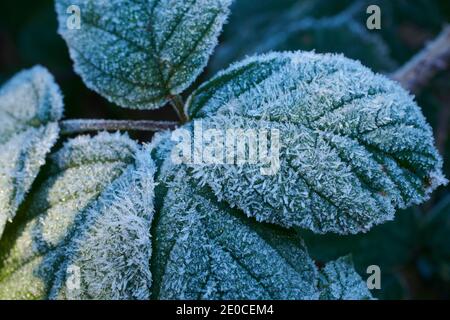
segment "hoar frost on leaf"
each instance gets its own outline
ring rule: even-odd
[[[153,178],[155,168],[147,148],[142,149],[125,135],[101,133],[95,137],[81,136],[67,142],[63,148],[52,156],[51,175],[32,196],[30,206],[24,221],[7,230],[0,243],[0,297],[11,299],[35,298],[100,299],[149,299],[151,282],[150,266],[151,248],[150,230],[153,214],[154,183]],[[71,271],[78,270],[80,288],[68,286],[65,282],[73,283]]]
[[[348,295],[332,296],[321,291],[319,279],[321,274],[308,254],[301,239],[294,233],[275,226],[257,222],[238,211],[218,203],[209,188],[200,188],[184,166],[173,167],[166,163],[161,168],[158,188],[165,188],[162,206],[156,213],[152,231],[154,248],[152,259],[153,289],[153,298],[158,299],[331,299],[344,298],[348,299],[371,298],[370,294],[366,289],[365,296],[357,289],[365,285],[351,265],[343,271],[347,275],[351,275],[355,281],[349,282]],[[339,286],[341,279],[333,276],[329,280],[328,286]],[[356,296],[351,296],[350,292],[354,292]]]
[[[209,57],[217,43],[218,36],[227,17],[231,0],[110,0],[106,1],[76,0],[56,0],[56,8],[59,20],[59,31],[68,44],[71,56],[75,63],[75,69],[82,77],[86,85],[122,107],[144,109],[155,109],[166,103],[172,95],[180,93],[192,83],[206,65]],[[70,5],[80,6],[81,16],[81,28],[72,30],[67,27],[67,20],[70,16],[65,12]]]
[[[0,238],[8,220],[12,220],[44,163],[46,156],[58,138],[59,132],[58,120],[62,118],[63,110],[62,95],[51,74],[44,68],[40,66],[20,72],[5,84],[0,90]]]
[[[353,265],[349,256],[339,258],[338,260],[327,263],[321,272],[322,277],[320,277],[319,286],[321,289],[321,299],[332,300],[356,300],[371,299],[371,295],[365,282],[361,281],[361,277],[353,270]]]
[[[425,201],[437,186],[447,183],[442,173],[442,160],[435,148],[431,129],[411,96],[397,84],[381,75],[375,74],[358,62],[336,55],[294,52],[270,54],[252,57],[232,66],[204,84],[192,94],[187,103],[186,112],[195,121],[200,121],[205,129],[278,129],[280,133],[280,168],[276,175],[261,175],[257,164],[235,165],[190,165],[200,183],[210,185],[219,200],[224,200],[259,220],[286,226],[299,226],[319,233],[332,232],[343,234],[365,232],[374,225],[393,219],[396,208],[402,208]]]

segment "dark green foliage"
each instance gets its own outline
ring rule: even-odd
[[[438,34],[444,23],[450,21],[450,2],[446,0],[346,0],[340,1],[318,0],[235,0],[231,8],[232,14],[207,69],[200,77],[200,81],[210,78],[219,70],[226,68],[231,63],[251,54],[277,50],[314,50],[318,52],[338,52],[357,60],[376,71],[388,74],[406,62],[430,40]],[[395,220],[376,227],[364,234],[342,236],[329,234],[315,235],[308,231],[295,229],[302,237],[312,259],[318,263],[318,269],[322,269],[326,264],[350,253],[356,269],[363,279],[367,279],[366,267],[373,264],[381,266],[382,275],[382,289],[370,292],[376,297],[385,299],[412,298],[450,298],[450,190],[448,186],[437,190],[426,204],[396,214]],[[0,2],[0,83],[2,84],[16,72],[39,63],[49,69],[64,92],[67,118],[90,118],[173,119],[176,115],[167,106],[160,110],[141,113],[116,107],[86,88],[79,77],[75,74],[65,43],[57,33],[57,24],[53,0],[17,0]],[[432,127],[437,146],[444,160],[444,175],[450,178],[450,73],[446,72],[433,79],[415,99]],[[365,26],[367,15],[365,11],[368,4],[378,4],[382,11],[382,30],[368,31]],[[131,133],[133,137],[148,142],[151,136]],[[156,192],[156,205],[162,206],[159,199],[159,188]],[[23,222],[24,215],[19,213],[17,224]],[[6,235],[10,235],[15,227],[6,230]],[[329,291],[321,296],[334,296]],[[45,173],[50,169],[48,165],[43,168]],[[241,221],[251,221],[246,218],[240,217]],[[331,264],[328,272],[334,272]],[[19,211],[27,207],[27,202]],[[322,284],[326,286],[325,276]]]

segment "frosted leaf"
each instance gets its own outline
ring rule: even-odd
[[[218,203],[210,189],[196,186],[195,181],[182,166],[175,170],[161,170],[159,188],[165,189],[162,208],[156,212],[153,234],[154,252],[152,257],[153,289],[153,298],[158,299],[317,299],[322,295],[319,286],[319,271],[309,256],[300,238],[296,237],[294,232],[270,225],[257,222],[238,211]],[[350,265],[348,270],[342,270],[345,274],[354,272]],[[352,297],[348,294],[340,298],[359,298],[359,296]],[[323,298],[339,298],[337,297],[323,294]]]
[[[0,90],[0,238],[8,220],[12,220],[44,163],[46,156],[58,138],[59,132],[58,121],[62,117],[63,109],[62,97],[59,88],[56,84],[52,75],[44,68],[39,65],[31,69],[20,72],[5,84]]]
[[[154,278],[154,298],[165,299],[313,299],[318,297],[315,286],[316,272],[314,264],[307,255],[302,245],[276,232],[272,235],[269,229],[238,214],[220,208],[220,206],[199,193],[194,192],[194,188],[184,181],[188,179],[181,170],[179,175],[168,185],[170,189],[164,200],[164,205],[156,221],[154,244],[154,256],[152,262]]]
[[[81,136],[67,142],[63,148],[52,156],[51,175],[33,195],[25,217],[6,232],[0,243],[0,298],[117,299],[149,299],[151,282],[150,265],[151,249],[150,228],[153,216],[154,176],[154,165],[147,148],[140,149],[136,143],[124,135],[101,133],[95,137]]]
[[[190,85],[205,67],[209,57],[217,43],[217,38],[227,17],[231,0],[137,0],[110,0],[106,1],[76,0],[57,0],[56,5],[59,21],[59,31],[68,44],[71,56],[75,63],[75,70],[80,74],[87,86],[122,107],[142,109],[155,109],[166,103],[172,95],[180,93]],[[81,12],[81,29],[68,29],[67,22],[69,15],[65,12],[70,5],[78,5]]]
[[[338,260],[327,263],[321,272],[322,276],[320,281],[321,293],[321,299],[334,300],[338,299],[341,300],[356,300],[371,299],[372,297],[365,282],[361,278],[354,270],[350,257],[346,256],[338,259]]]
[[[365,232],[375,225],[394,218],[395,209],[425,202],[433,190],[447,181],[442,174],[442,160],[435,148],[431,129],[413,98],[397,84],[381,75],[373,73],[358,62],[336,55],[324,55],[305,52],[276,53],[249,58],[220,73],[193,93],[187,104],[187,114],[202,126],[203,132],[211,128],[223,132],[229,129],[279,130],[280,140],[280,166],[274,175],[261,175],[262,163],[238,165],[190,165],[201,184],[210,185],[219,200],[224,200],[259,220],[286,226],[300,226],[318,233],[333,232],[343,234]],[[245,136],[241,136],[236,140],[243,145]],[[186,127],[189,131],[196,124]]]

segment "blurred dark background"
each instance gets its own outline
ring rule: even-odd
[[[232,62],[255,53],[284,50],[314,50],[318,52],[338,52],[360,61],[375,71],[387,74],[394,71],[408,60],[438,34],[444,24],[450,22],[450,0],[386,0],[382,1],[281,0],[235,0],[232,9],[232,14],[220,39],[220,43],[207,68],[192,87],[211,77],[215,72],[226,67]],[[450,298],[450,192],[447,186],[435,192],[426,204],[399,213],[396,220],[376,228],[365,235],[342,237],[332,236],[317,236],[304,232],[304,236],[313,256],[321,262],[351,252],[358,270],[366,278],[365,268],[371,264],[381,265],[382,273],[382,289],[373,293],[378,297],[395,299],[422,298]],[[52,0],[1,0],[0,5],[0,84],[22,69],[38,64],[45,66],[53,73],[65,96],[65,118],[142,119],[175,120],[177,116],[169,106],[153,111],[136,111],[119,108],[85,87],[80,78],[74,73],[65,43],[57,33],[57,24]],[[446,71],[436,76],[417,96],[417,100],[434,131],[437,146],[443,156],[446,176],[450,178],[450,72]],[[381,9],[381,30],[367,30],[366,25],[366,7],[371,4],[377,4]],[[151,134],[132,133],[133,137],[145,142],[151,138]]]

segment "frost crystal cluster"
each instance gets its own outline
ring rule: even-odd
[[[331,262],[320,272],[306,251],[301,239],[292,231],[283,230],[272,225],[260,223],[246,217],[240,212],[218,202],[208,188],[201,188],[187,172],[185,167],[172,167],[166,162],[157,180],[164,182],[165,193],[163,204],[154,223],[154,251],[152,262],[154,281],[154,298],[163,299],[337,299],[345,298],[360,299],[370,299],[371,295],[361,278],[354,270],[350,262],[339,261]],[[330,271],[340,267],[345,273]],[[326,281],[319,280],[326,276]]]
[[[316,232],[357,233],[369,230],[372,226],[394,218],[395,209],[423,202],[435,188],[446,181],[441,172],[442,161],[435,148],[431,129],[411,96],[395,83],[382,76],[373,73],[358,62],[336,55],[298,53],[276,53],[249,58],[220,73],[193,93],[187,105],[187,112],[191,118],[202,118],[203,126],[218,128],[277,128],[281,132],[280,140],[282,144],[280,172],[276,175],[261,176],[258,166],[205,166],[193,168],[195,176],[199,178],[201,184],[208,184],[218,197],[261,221],[266,221],[286,226],[299,226]]]
[[[205,67],[209,57],[217,43],[217,39],[228,14],[228,6],[232,0],[201,0],[195,1],[179,0],[56,0],[56,7],[59,17],[59,31],[69,45],[71,57],[75,62],[75,69],[82,77],[87,86],[123,107],[145,109],[155,109],[167,103],[172,95],[178,94],[188,87]],[[67,8],[71,5],[79,5],[82,15],[82,28],[70,30],[67,26]]]
[[[92,138],[81,136],[67,142],[63,148],[52,156],[49,178],[42,184],[33,196],[31,204],[21,222],[3,236],[0,243],[0,297],[17,299],[28,298],[51,298],[144,299],[150,296],[151,277],[149,263],[151,252],[150,227],[153,215],[154,180],[154,165],[148,150],[140,147],[125,135],[102,133]],[[68,270],[72,265],[80,269],[81,288],[72,288],[66,285]]]
[[[0,238],[8,220],[12,220],[16,214],[18,208],[24,199],[45,160],[47,154],[56,141],[59,133],[59,127],[57,122],[61,119],[63,111],[63,105],[61,93],[52,76],[42,67],[38,66],[29,70],[23,71],[7,82],[0,90]]]
[[[21,72],[0,89],[0,299],[372,299],[371,293],[345,253],[317,264],[309,254],[300,235],[305,230],[315,233],[354,234],[366,232],[376,225],[394,219],[396,210],[424,202],[437,187],[447,182],[442,173],[442,160],[435,148],[431,129],[412,97],[396,83],[343,56],[299,51],[256,55],[231,66],[197,88],[186,101],[183,118],[192,120],[178,128],[191,134],[200,122],[203,129],[213,129],[225,136],[225,130],[237,130],[236,143],[249,143],[248,130],[276,131],[281,145],[277,152],[277,171],[264,175],[260,163],[175,163],[171,156],[177,145],[172,132],[157,133],[149,145],[141,145],[124,134],[101,132],[91,136],[79,136],[57,143],[63,110],[62,96],[51,75],[42,66]],[[124,108],[155,109],[175,99],[182,100],[179,94],[192,84],[206,64],[228,15],[230,0],[55,0],[60,32],[66,41],[77,72],[89,87]],[[70,4],[80,6],[81,29],[69,29],[66,23]],[[187,145],[194,151],[220,142],[212,139]],[[270,136],[263,142],[269,144],[276,139]]]

